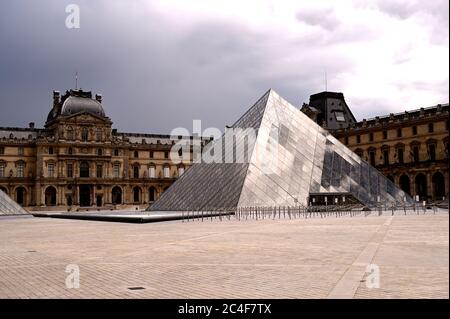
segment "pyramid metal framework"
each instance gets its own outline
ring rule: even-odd
[[[0,216],[9,215],[23,215],[30,214],[25,210],[17,203],[1,190],[0,191]]]
[[[310,194],[350,194],[368,208],[376,207],[379,203],[391,205],[412,204],[414,200],[378,171],[346,147],[329,133],[273,91],[269,91],[257,101],[221,138],[209,144],[202,153],[202,157],[175,182],[148,210],[160,211],[216,210],[250,206],[307,206]],[[240,130],[245,132],[238,134],[228,132]]]

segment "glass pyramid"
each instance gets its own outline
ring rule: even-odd
[[[318,125],[298,109],[279,96],[276,92],[270,90],[261,98],[229,129],[227,129],[221,138],[208,145],[203,152],[201,158],[176,181],[148,210],[157,211],[216,210],[250,206],[307,206],[311,195],[343,194],[354,198],[368,208],[373,208],[380,204],[395,205],[412,204],[413,200],[388,179],[337,140],[327,131]]]
[[[1,190],[0,191],[0,216],[9,215],[21,215],[28,214],[28,212],[26,211],[17,203]]]

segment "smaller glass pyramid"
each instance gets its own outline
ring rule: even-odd
[[[298,109],[279,96],[275,91],[269,90],[219,139],[210,144],[202,154],[202,158],[181,176],[148,210],[158,211],[207,210],[234,209],[238,207],[255,206],[265,207],[274,206],[308,206],[311,196],[335,194],[352,197],[370,209],[380,204],[395,205],[412,204],[414,200],[388,179],[337,140],[327,131],[318,125]]]
[[[26,211],[18,204],[6,194],[1,190],[0,191],[0,216],[7,215],[21,215],[28,214],[28,212]]]

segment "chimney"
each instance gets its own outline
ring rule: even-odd
[[[34,122],[30,122],[29,124],[29,128],[34,129],[35,127],[35,123]]]
[[[55,91],[54,89],[53,94],[53,106],[56,107],[60,102],[60,93],[59,91]]]
[[[100,103],[102,103],[102,95],[100,94],[96,94],[95,97],[96,100]]]

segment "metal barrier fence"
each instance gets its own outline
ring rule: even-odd
[[[432,204],[425,205],[417,203],[413,205],[392,206],[386,205],[380,205],[369,210],[360,205],[339,205],[317,206],[302,207],[298,206],[278,206],[264,207],[254,206],[250,207],[226,208],[218,210],[206,209],[186,211],[182,212],[182,222],[197,221],[212,221],[216,220],[220,221],[229,220],[246,221],[244,220],[288,219],[328,218],[331,217],[337,218],[342,217],[360,217],[390,215],[412,215],[435,214],[441,209],[440,206]]]

